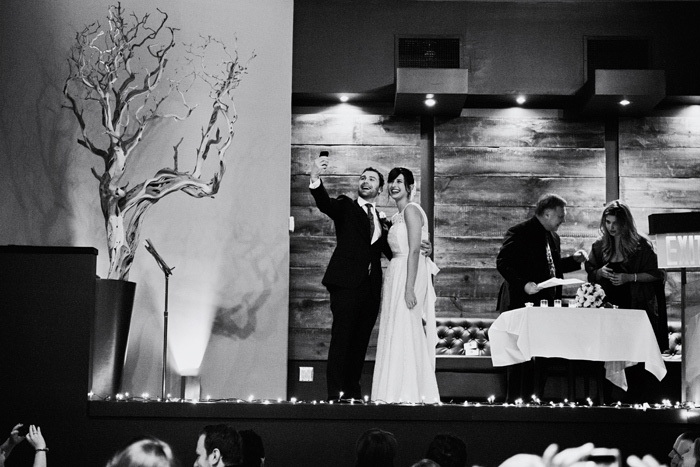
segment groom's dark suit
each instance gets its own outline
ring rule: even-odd
[[[329,216],[334,221],[337,243],[322,281],[330,293],[330,303],[333,319],[331,340],[328,354],[327,381],[329,399],[344,398],[362,398],[360,380],[363,365],[372,330],[376,321],[380,304],[382,280],[381,255],[383,251],[390,259],[391,253],[386,240],[386,231],[382,228],[382,235],[374,244],[370,243],[370,226],[366,211],[359,206],[358,202],[344,195],[331,199],[321,182],[320,187],[310,190],[320,211]]]

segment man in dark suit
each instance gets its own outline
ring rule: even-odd
[[[382,174],[370,167],[363,171],[358,182],[358,199],[353,199],[344,195],[331,199],[326,191],[319,175],[327,170],[329,162],[327,155],[322,155],[313,162],[310,177],[310,191],[320,211],[329,216],[334,221],[337,243],[322,281],[330,293],[330,304],[333,320],[327,367],[328,400],[362,398],[360,380],[366,352],[379,309],[382,283],[381,252],[391,259],[391,252],[386,240],[386,226],[381,222],[375,206],[378,195],[382,192],[384,181]]]
[[[566,218],[566,200],[555,194],[545,194],[539,198],[535,208],[535,216],[512,227],[507,231],[496,261],[497,269],[504,279],[499,298],[498,308],[501,312],[524,307],[527,301],[539,306],[541,300],[546,299],[551,307],[554,299],[562,299],[562,286],[540,288],[537,284],[554,277],[563,278],[563,274],[580,269],[582,263],[588,259],[585,250],[577,250],[573,255],[561,259],[560,238],[556,232]],[[532,372],[530,361],[509,367],[509,399],[516,397],[523,397],[531,385]]]
[[[499,299],[500,303],[499,312],[524,307],[526,302],[533,302],[537,307],[542,299],[547,299],[551,307],[553,299],[561,299],[563,287],[559,286],[542,289],[536,285],[553,277],[563,278],[564,273],[575,271],[581,268],[581,264],[587,260],[587,253],[583,250],[579,250],[572,256],[561,258],[560,239],[556,231],[565,220],[566,212],[566,200],[555,194],[545,194],[538,200],[533,217],[512,227],[507,231],[496,261],[497,269],[504,279],[507,287],[503,287]]]

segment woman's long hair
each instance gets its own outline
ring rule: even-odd
[[[179,465],[173,455],[172,450],[168,444],[156,438],[148,437],[133,442],[115,454],[105,467],[175,467]]]
[[[624,259],[627,260],[638,248],[641,242],[646,242],[646,240],[637,230],[634,219],[628,206],[624,203],[618,200],[614,200],[606,205],[601,217],[600,226],[600,232],[603,244],[603,256],[606,261],[610,261],[615,255],[615,240],[608,232],[605,225],[607,216],[616,216],[620,239],[620,249]]]

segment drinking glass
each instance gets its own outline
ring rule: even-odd
[[[555,299],[554,302],[554,307],[562,307],[562,300],[558,299]]]
[[[540,307],[548,307],[548,300],[546,299],[542,299],[540,302]]]

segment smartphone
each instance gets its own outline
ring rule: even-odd
[[[327,157],[329,156],[329,152],[327,151],[321,151],[319,155],[319,157]]]
[[[595,463],[595,465],[600,466],[620,467],[620,450],[613,448],[594,448],[592,452],[589,454],[585,460],[586,461]]]

